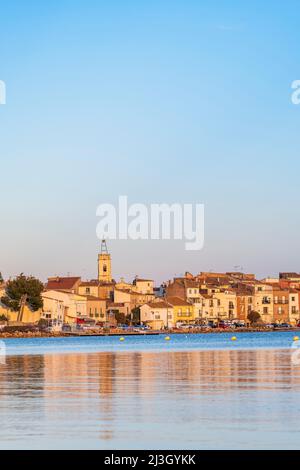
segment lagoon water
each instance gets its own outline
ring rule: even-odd
[[[299,413],[300,409],[300,361],[292,361],[294,332],[240,333],[234,343],[230,340],[232,334],[182,335],[171,335],[171,341],[165,341],[164,335],[154,336],[125,337],[125,342],[120,342],[118,337],[15,339],[5,340],[6,352],[5,364],[0,364],[0,448],[11,449],[194,449],[298,449],[300,433]]]

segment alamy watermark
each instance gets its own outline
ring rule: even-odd
[[[98,205],[96,215],[101,218],[97,225],[96,233],[99,239],[124,240],[185,240],[185,249],[189,251],[202,249],[204,245],[204,205],[187,203],[183,204],[177,203],[170,204],[164,203],[159,204],[153,203],[147,205],[140,203],[128,205],[128,200],[127,196],[120,196],[118,200],[118,206],[106,203]]]
[[[292,83],[291,88],[295,91],[293,91],[291,96],[291,100],[293,104],[298,105],[300,104],[300,80],[294,80]]]
[[[0,80],[0,105],[5,105],[6,103],[6,85],[4,81]]]

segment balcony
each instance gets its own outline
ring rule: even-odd
[[[267,304],[271,304],[271,299],[267,298],[265,298],[262,300],[262,304],[266,305]]]

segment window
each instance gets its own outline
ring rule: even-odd
[[[155,315],[155,319],[158,320],[160,319],[160,315]]]
[[[263,314],[268,314],[268,307],[264,307],[263,310]]]
[[[105,264],[103,267],[103,272],[107,273],[105,272],[107,272],[107,267]]]
[[[86,289],[86,293],[89,294],[90,294],[90,289],[88,286]]]
[[[251,304],[252,304],[252,297],[249,297],[248,299],[248,303]]]
[[[213,307],[213,300],[210,300],[209,305],[211,307]]]
[[[293,297],[291,298],[292,302],[295,302],[295,297]]]
[[[292,313],[295,314],[296,312],[296,307],[294,306],[292,306]]]

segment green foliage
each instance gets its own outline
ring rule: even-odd
[[[132,310],[132,319],[133,323],[135,323],[139,324],[140,322],[140,309],[141,308],[137,307],[133,309]]]
[[[6,315],[2,314],[1,316],[0,314],[0,321],[8,321],[8,317],[7,319]]]
[[[48,323],[50,323],[45,319],[40,319],[38,323],[38,327],[42,329],[48,327]]]
[[[9,308],[14,311],[18,311],[20,308],[22,298],[26,298],[26,304],[34,311],[39,310],[43,305],[43,301],[41,295],[44,288],[42,282],[32,276],[27,277],[22,273],[16,278],[7,282],[6,287],[6,294],[1,300],[3,304]]]
[[[118,324],[124,324],[126,320],[125,314],[120,312],[117,310],[114,311],[115,318]]]
[[[254,324],[259,322],[260,319],[261,321],[261,317],[259,313],[255,311],[251,311],[248,315],[248,317],[247,317],[251,324]]]

